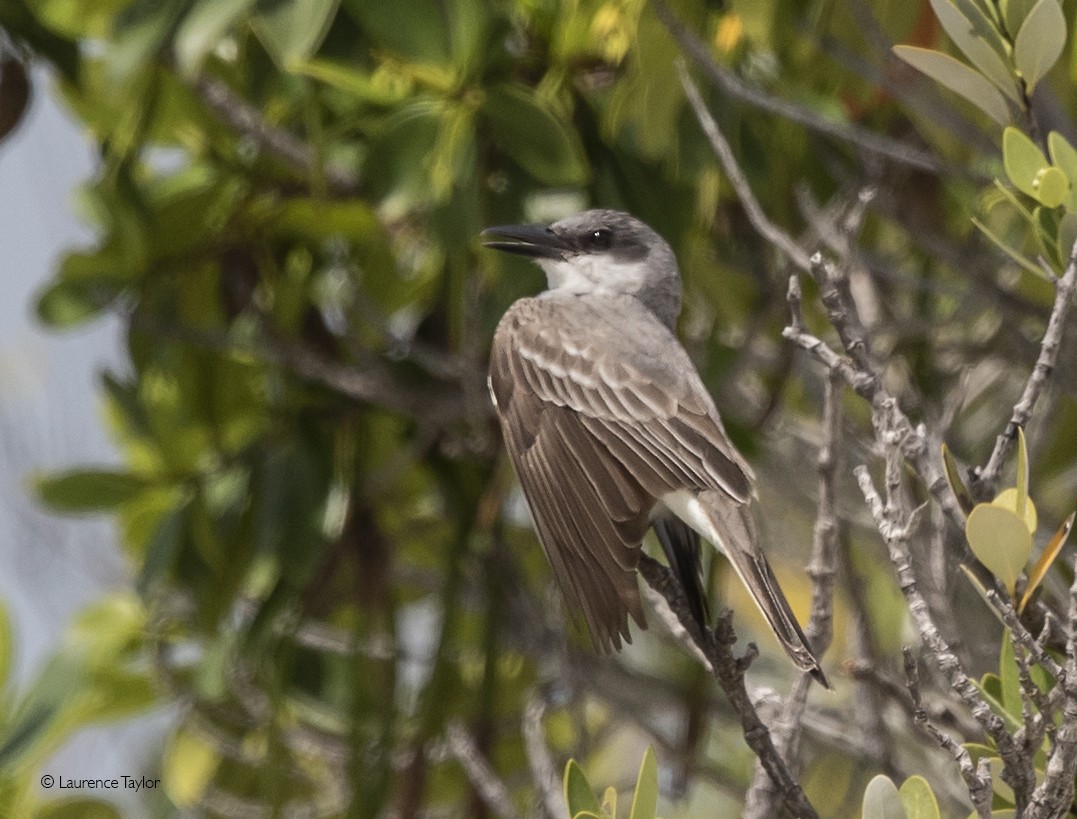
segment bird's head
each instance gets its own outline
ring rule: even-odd
[[[575,214],[550,225],[509,225],[488,228],[481,233],[485,247],[530,257],[545,271],[550,291],[579,294],[598,293],[628,294],[638,297],[667,325],[672,326],[680,310],[681,286],[676,259],[668,243],[643,221],[618,210],[598,209]]]

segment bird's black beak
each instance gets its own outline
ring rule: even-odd
[[[534,258],[561,258],[570,247],[566,240],[543,224],[497,226],[485,229],[481,234],[484,247]]]

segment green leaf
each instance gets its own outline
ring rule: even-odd
[[[290,237],[296,236],[321,242],[332,238],[343,238],[361,243],[372,236],[380,236],[380,228],[375,214],[368,204],[360,200],[327,200],[307,198],[292,198],[284,201],[275,216],[270,219],[270,229]]]
[[[1062,54],[1067,37],[1067,24],[1059,0],[1039,0],[1027,15],[1014,41],[1014,61],[1030,93],[1041,79],[1046,75]]]
[[[971,221],[985,236],[1011,259],[1025,270],[1040,278],[1046,279],[1047,275],[1043,269],[1029,260],[1021,253],[1011,247],[991,230],[979,219],[972,217]]]
[[[975,502],[970,492],[961,477],[959,468],[948,446],[944,442],[941,447],[945,473],[951,490],[963,512],[967,516],[975,506]]]
[[[1064,214],[1060,220],[1058,232],[1059,236],[1058,241],[1059,248],[1067,264],[1077,244],[1077,211],[1071,211]],[[1071,198],[1077,193],[1077,186],[1071,185]]]
[[[255,30],[266,49],[280,67],[289,71],[293,63],[307,59],[315,53],[327,34],[340,4],[340,0],[291,0],[291,2],[276,2],[256,15],[253,22]]]
[[[1026,497],[1024,506],[1023,515],[1018,511],[1019,490],[1015,487],[1010,487],[1000,492],[992,501],[992,505],[1007,509],[1020,519],[1024,520],[1030,534],[1034,537],[1038,527],[1038,515],[1037,510],[1032,500]]]
[[[1033,209],[1034,225],[1034,232],[1033,237],[1038,245],[1039,255],[1052,266],[1052,271],[1060,269],[1061,263],[1057,240],[1059,233],[1061,213],[1057,208],[1050,208],[1039,204]],[[1055,278],[1055,272],[1044,274],[1051,278]]]
[[[874,777],[868,784],[865,790],[862,805],[862,819],[906,819],[906,814],[897,788],[889,777],[880,774]]]
[[[1033,141],[1018,129],[1011,126],[1004,129],[1003,140],[1003,158],[1005,171],[1013,185],[1024,193],[1036,199],[1037,189],[1034,183],[1040,171],[1049,165],[1046,157]]]
[[[604,791],[601,802],[602,814],[603,817],[610,817],[616,819],[617,815],[617,810],[618,796],[616,788],[609,786]]]
[[[1018,669],[1012,635],[1007,628],[1003,634],[1001,643],[999,661],[1000,701],[1007,712],[1016,720],[1021,720],[1023,701]]]
[[[481,109],[495,143],[524,170],[540,182],[550,185],[574,185],[584,183],[588,174],[581,148],[572,130],[529,89],[523,86],[504,84],[490,87],[485,97]]]
[[[176,507],[166,512],[158,524],[149,543],[137,583],[137,587],[141,593],[146,593],[172,570],[185,542],[190,522],[190,506],[188,502],[184,502]]]
[[[172,41],[177,65],[184,75],[190,77],[197,73],[205,57],[220,41],[232,26],[253,7],[257,0],[199,0],[181,23]]]
[[[49,29],[73,40],[83,39],[88,36],[104,37],[108,35],[114,15],[127,4],[130,0],[37,0],[26,4],[33,10],[33,14]]]
[[[399,72],[387,70],[378,70],[371,73],[349,63],[325,59],[315,59],[308,61],[294,63],[292,67],[293,72],[314,78],[331,86],[352,95],[361,101],[381,106],[394,106],[404,101],[412,90],[412,84],[408,78]]]
[[[447,7],[457,4],[447,4],[434,0],[395,0],[391,2],[372,2],[368,0],[348,0],[346,9],[359,23],[380,48],[417,62],[444,65],[450,61],[450,44],[447,37],[448,30]]]
[[[114,83],[124,84],[142,75],[148,64],[164,46],[187,6],[186,0],[136,0],[126,6],[116,20],[116,29],[111,40],[108,54],[110,74]]]
[[[1010,112],[1002,93],[979,73],[949,55],[934,50],[899,44],[892,51],[900,58],[915,68],[966,99],[986,113],[999,124],[1005,126],[1010,122]]]
[[[67,329],[84,323],[98,316],[111,305],[122,291],[124,287],[113,281],[77,281],[60,279],[49,285],[37,299],[36,312],[39,319],[49,326],[58,329]]]
[[[966,522],[966,537],[975,556],[1012,591],[1017,578],[1029,558],[1033,539],[1025,522],[1009,509],[993,504],[979,504],[971,512]]]
[[[1057,167],[1048,167],[1040,170],[1033,182],[1033,186],[1036,191],[1036,198],[1045,206],[1049,208],[1056,208],[1068,200],[1070,196],[1070,182],[1065,173]]]
[[[902,785],[899,790],[899,794],[907,819],[941,819],[940,809],[930,784],[922,776],[910,776]]]
[[[192,732],[181,729],[171,740],[162,760],[162,779],[165,792],[176,806],[182,808],[193,807],[198,803],[214,775],[221,761],[218,751],[215,747]]]
[[[1054,535],[1028,574],[1028,580],[1027,587],[1018,607],[1018,614],[1022,612],[1060,552],[1072,528],[1077,512],[1073,512],[1063,523]]]
[[[654,819],[657,815],[658,785],[658,776],[656,758],[652,747],[648,745],[643,757],[637,779],[635,791],[633,797],[629,819]]]
[[[980,72],[996,87],[1014,102],[1021,102],[1013,73],[996,50],[987,41],[982,35],[977,33],[972,22],[948,0],[930,0],[935,13],[944,29],[958,47]]]
[[[1010,65],[1010,54],[1012,49],[1000,30],[1000,19],[992,0],[954,0],[955,5],[971,24],[973,33],[987,41],[1008,66]]]
[[[39,479],[36,483],[36,491],[43,502],[54,509],[65,512],[82,512],[111,510],[135,498],[153,484],[145,477],[130,473],[105,470],[79,470]]]
[[[1037,0],[1002,0],[1001,4],[1004,23],[1011,38],[1015,37]]]
[[[570,759],[566,765],[563,783],[565,800],[569,811],[569,815],[575,817],[580,811],[589,811],[597,814],[601,814],[601,807],[598,799],[591,787],[581,767],[576,763],[574,759]]]
[[[1052,131],[1048,136],[1048,146],[1053,164],[1064,172],[1069,182],[1069,196],[1066,202],[1066,207],[1070,214],[1077,214],[1077,151],[1060,133]],[[1063,245],[1064,252],[1068,253],[1073,244],[1059,243]]]

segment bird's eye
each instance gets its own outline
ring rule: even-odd
[[[603,228],[591,231],[586,237],[586,244],[590,249],[601,250],[607,249],[611,246],[612,240],[612,234],[610,230]]]

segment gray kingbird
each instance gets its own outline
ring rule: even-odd
[[[750,508],[753,473],[728,438],[715,405],[674,331],[683,292],[677,263],[671,247],[647,224],[619,210],[589,210],[549,225],[513,225],[488,228],[482,235],[486,247],[531,257],[546,273],[549,288],[540,295],[515,301],[499,323],[492,345],[489,384],[508,452],[515,467],[539,537],[569,605],[583,613],[596,647],[608,652],[631,640],[627,615],[646,628],[636,576],[641,543],[648,527],[653,527],[701,625],[705,625],[706,608],[699,570],[699,535],[727,557],[793,662],[825,685],[827,681],[760,547]]]

